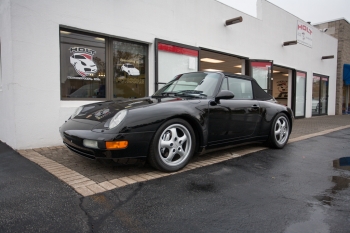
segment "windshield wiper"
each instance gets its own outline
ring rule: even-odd
[[[190,94],[190,96],[194,96],[191,94],[199,94],[200,96],[207,97],[207,95],[202,93],[204,92],[203,91],[195,90],[182,90],[184,91],[180,91],[175,94],[178,95],[183,95]]]
[[[168,96],[177,94],[179,92],[162,92],[161,95],[164,96]]]

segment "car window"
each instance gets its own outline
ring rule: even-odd
[[[168,93],[180,93],[183,95],[187,94],[192,96],[196,95],[201,96],[213,96],[216,88],[221,77],[221,75],[217,73],[190,73],[186,74],[182,74],[177,76],[154,94],[155,96],[159,96]]]
[[[84,56],[80,55],[75,55],[75,58],[78,59],[86,59]]]
[[[220,90],[228,90],[228,83],[227,78],[226,76],[222,82],[222,84]]]
[[[134,68],[134,66],[132,65],[127,65],[128,68]]]
[[[242,79],[234,78],[228,78],[228,84],[229,90],[233,92],[235,96],[234,95],[234,99],[253,99],[253,94],[251,81]]]

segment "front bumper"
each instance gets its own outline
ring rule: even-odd
[[[72,151],[80,155],[90,159],[108,159],[131,158],[143,158],[147,157],[152,138],[153,138],[154,132],[125,133],[121,134],[108,134],[100,132],[94,132],[89,129],[83,130],[68,130],[63,125],[60,129],[60,133],[64,144]],[[106,149],[105,145],[106,141],[128,141],[128,147],[124,149],[114,150],[110,150]],[[99,149],[95,149],[89,148],[84,146],[83,141],[84,139],[97,140]]]

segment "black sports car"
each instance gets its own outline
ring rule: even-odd
[[[246,76],[224,73],[202,72],[180,74],[150,97],[129,100],[100,102],[79,107],[69,119],[59,128],[64,144],[74,152],[91,159],[104,159],[117,160],[123,158],[147,158],[152,166],[162,171],[171,172],[182,169],[195,153],[203,153],[206,149],[255,141],[262,141],[275,148],[283,148],[286,144],[290,135],[294,118],[292,110],[288,107],[277,104],[275,100],[261,88],[253,78]]]

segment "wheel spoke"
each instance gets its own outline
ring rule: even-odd
[[[169,151],[169,153],[168,157],[165,158],[167,162],[170,162],[168,163],[173,162],[173,159],[176,154],[176,150],[175,149],[171,149],[173,150]]]
[[[168,149],[172,148],[171,144],[173,143],[171,141],[167,141],[161,140],[160,143],[160,147],[162,148],[166,147],[164,148],[170,148]]]
[[[181,145],[182,145],[187,141],[187,137],[185,133],[182,137],[178,138],[180,146]]]
[[[178,137],[176,128],[173,128],[169,130],[171,131],[171,136],[170,140],[173,141],[174,141],[174,139]]]
[[[180,151],[177,151],[177,153],[181,158],[185,156],[185,152],[181,149]]]
[[[286,122],[284,121],[283,120],[281,126],[284,127],[286,127]]]
[[[275,135],[279,135],[281,132],[281,128],[277,128],[279,129],[275,130]]]

